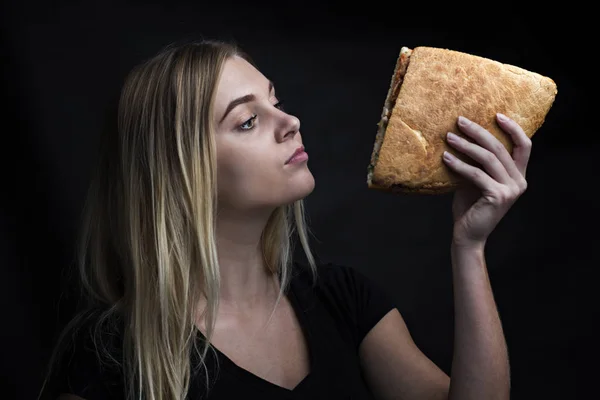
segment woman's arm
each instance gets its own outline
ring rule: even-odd
[[[455,320],[454,351],[452,365],[449,399],[509,399],[510,389],[510,374],[507,348],[500,319],[494,299],[486,265],[483,245],[472,247],[462,247],[453,243],[451,247],[453,278]]]

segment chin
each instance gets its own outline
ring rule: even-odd
[[[313,192],[315,185],[315,180],[312,174],[307,169],[305,174],[296,177],[291,181],[286,194],[289,194],[289,198],[285,203],[289,204],[299,200],[303,199]]]

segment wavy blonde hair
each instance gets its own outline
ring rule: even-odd
[[[123,319],[122,360],[112,359],[123,372],[127,399],[185,399],[192,376],[203,366],[207,393],[210,381],[205,361],[214,330],[219,302],[220,275],[215,236],[217,189],[213,109],[217,85],[225,60],[238,55],[254,65],[253,60],[234,43],[217,40],[202,40],[167,45],[156,54],[133,68],[126,78],[119,98],[116,134],[105,136],[98,163],[84,205],[77,256],[78,276],[84,308],[71,319],[59,336],[59,343],[68,336],[68,332],[90,316],[89,310],[102,306],[102,312],[94,324],[94,342],[103,325],[117,315]],[[261,236],[261,246],[265,264],[280,287],[274,310],[290,284],[295,232],[305,252],[315,282],[317,270],[310,248],[303,199],[274,209]],[[198,331],[196,324],[201,299],[205,299],[207,306],[202,314],[206,327],[206,338],[200,350],[197,345]],[[60,353],[57,345],[50,359],[48,372],[42,390]],[[199,366],[190,365],[193,352],[200,358]]]

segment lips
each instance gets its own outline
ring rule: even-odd
[[[304,152],[305,150],[304,146],[300,146],[300,147],[296,149],[294,153],[289,157],[285,163],[286,164],[287,164],[297,155]]]

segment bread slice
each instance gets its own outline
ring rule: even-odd
[[[406,193],[437,194],[453,191],[465,181],[463,177],[451,170],[442,160],[443,151],[448,151],[469,164],[479,166],[473,159],[447,145],[446,134],[450,131],[473,142],[458,129],[457,118],[462,115],[482,126],[497,138],[511,154],[513,145],[511,137],[496,124],[495,114],[500,112],[515,120],[530,138],[541,127],[557,93],[557,86],[552,79],[524,69],[478,56],[447,49],[427,47],[417,47],[413,49],[402,47],[394,71],[379,123],[368,172],[367,182],[369,188],[393,192]]]

